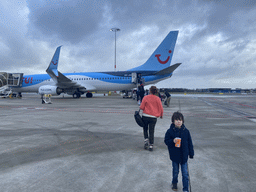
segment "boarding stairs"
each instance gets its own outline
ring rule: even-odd
[[[0,72],[0,97],[11,97],[13,92],[12,89],[14,87],[21,87],[22,85],[23,73],[14,73]]]

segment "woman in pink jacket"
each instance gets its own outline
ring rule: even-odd
[[[143,112],[142,118],[145,124],[143,128],[145,142],[144,147],[146,149],[150,148],[149,149],[149,151],[153,151],[154,137],[154,131],[156,122],[158,117],[162,118],[163,116],[163,108],[162,103],[160,99],[157,95],[157,89],[155,86],[151,86],[150,91],[150,95],[148,95],[144,97],[140,106],[140,109],[144,111]]]

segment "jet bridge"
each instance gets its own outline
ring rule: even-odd
[[[14,73],[0,72],[0,95],[3,96],[9,96],[12,92],[12,87],[21,87],[22,85],[23,73]]]

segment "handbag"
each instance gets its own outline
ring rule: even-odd
[[[140,111],[135,111],[134,117],[136,122],[140,127],[144,127],[144,120],[143,122],[142,118],[139,113],[141,111],[139,110]]]

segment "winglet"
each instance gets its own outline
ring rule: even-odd
[[[178,66],[182,64],[181,63],[177,63],[173,65],[171,65],[171,66],[164,69],[155,73],[155,75],[163,75],[170,74],[178,67],[180,67]]]
[[[46,71],[50,76],[49,72],[50,73],[53,73],[57,78],[58,76],[58,69],[57,71],[59,57],[61,46],[57,47],[57,48],[54,55],[53,56],[53,57]]]

